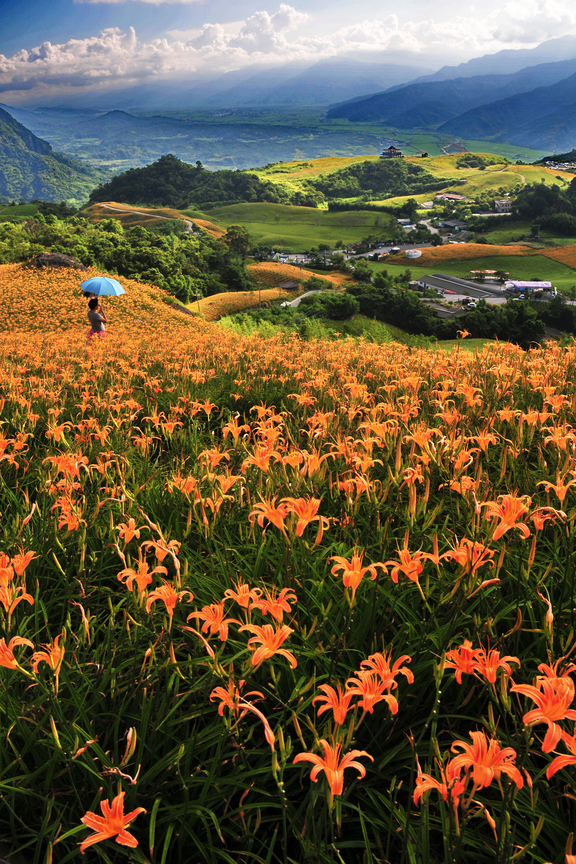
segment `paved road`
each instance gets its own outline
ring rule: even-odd
[[[291,301],[286,301],[280,305],[282,306],[296,308],[300,303],[302,299],[313,294],[320,293],[326,293],[319,289],[306,292],[298,297]]]

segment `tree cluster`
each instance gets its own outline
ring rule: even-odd
[[[207,235],[196,236],[191,233],[166,233],[165,222],[155,232],[138,225],[126,230],[117,219],[106,219],[94,224],[79,216],[58,219],[54,214],[44,215],[40,213],[23,224],[10,222],[0,223],[0,263],[23,262],[44,251],[62,253],[78,259],[85,265],[98,267],[105,271],[156,285],[173,294],[184,303],[197,296],[203,296],[229,290],[246,290],[253,287],[245,266],[243,251],[250,242],[245,230],[232,225],[225,239],[217,240]]]
[[[262,180],[255,174],[237,170],[227,170],[209,171],[199,162],[192,166],[169,153],[148,166],[130,169],[118,175],[105,184],[100,184],[90,195],[89,204],[113,200],[133,205],[146,206],[169,206],[181,209],[200,207],[207,209],[211,206],[245,202],[250,203],[261,202],[316,206],[323,200],[323,195],[309,185],[295,192],[283,186]]]
[[[358,162],[332,174],[316,178],[310,182],[328,198],[350,198],[362,195],[380,195],[384,197],[408,195],[443,188],[446,184],[446,180],[440,180],[422,167],[411,163],[403,159],[382,159],[375,161]]]
[[[513,342],[525,348],[542,339],[545,333],[544,324],[538,310],[529,303],[510,301],[502,306],[491,306],[480,300],[476,309],[454,319],[439,319],[428,305],[424,303],[416,292],[408,289],[400,290],[394,286],[392,278],[386,274],[378,274],[370,286],[361,284],[349,286],[346,291],[358,300],[360,313],[398,327],[409,333],[435,337],[439,339],[456,339],[459,330],[467,330],[474,338],[496,338],[500,340]]]
[[[543,183],[526,185],[519,193],[516,198],[514,207],[516,215],[523,219],[537,220],[541,226],[550,229],[556,233],[571,237],[576,236],[576,177],[565,191],[556,185],[548,186]]]

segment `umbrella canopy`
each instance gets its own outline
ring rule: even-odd
[[[101,296],[103,295],[118,296],[126,293],[124,289],[117,280],[107,277],[92,277],[80,284],[85,292]]]

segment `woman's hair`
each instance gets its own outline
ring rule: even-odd
[[[93,298],[89,300],[88,305],[91,310],[93,310],[97,308],[98,304],[98,298]]]

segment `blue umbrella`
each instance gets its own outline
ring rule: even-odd
[[[82,283],[81,286],[85,292],[100,296],[105,295],[118,296],[126,293],[124,289],[117,280],[107,277],[99,277],[90,278]]]

